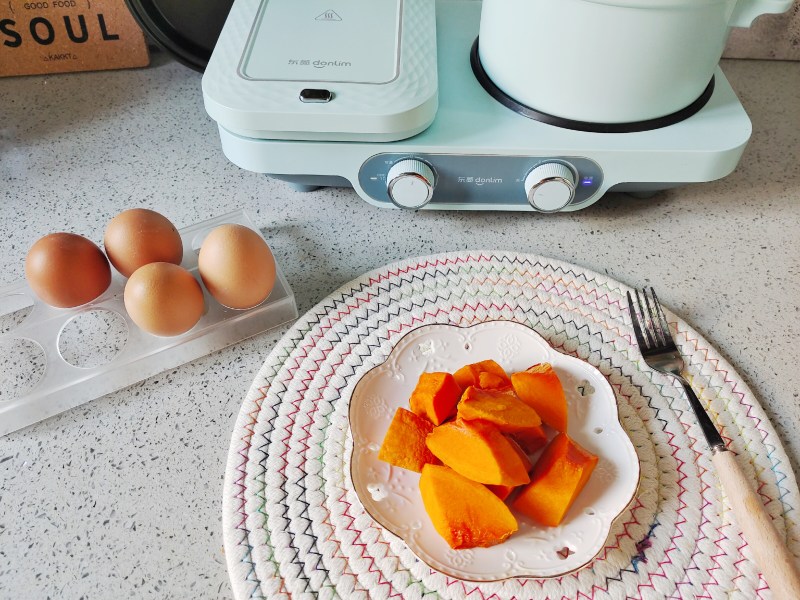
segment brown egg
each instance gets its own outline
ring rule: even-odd
[[[124,305],[131,319],[144,331],[159,336],[173,336],[182,334],[191,329],[200,319],[204,311],[204,297],[202,289],[197,280],[184,268],[174,264],[165,262],[154,262],[143,266],[136,270],[127,281],[124,292]]]
[[[25,261],[25,276],[32,290],[41,300],[52,306],[63,308],[75,307],[87,303],[101,295],[108,287],[111,281],[111,271],[106,257],[97,245],[80,235],[60,232],[47,235],[40,239],[30,248]]]
[[[222,305],[236,309],[246,309],[258,305],[268,297],[274,286],[276,275],[275,260],[269,247],[260,235],[248,227],[236,224],[224,224],[211,231],[202,243],[198,258],[198,266],[203,282],[209,291]]]
[[[104,247],[109,259],[114,267],[125,277],[130,277],[135,270],[144,265],[154,262],[167,262],[180,265],[183,257],[183,244],[179,232],[167,218],[159,213],[148,209],[137,208],[124,211],[112,219],[107,225],[104,237]]]

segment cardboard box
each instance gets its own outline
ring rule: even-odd
[[[122,0],[6,0],[0,3],[0,76],[8,76],[100,70],[148,66],[149,56],[144,35]]]

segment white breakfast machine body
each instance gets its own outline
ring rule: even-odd
[[[718,179],[734,171],[751,133],[751,123],[721,70],[717,69],[706,100],[689,115],[670,124],[630,131],[585,131],[532,119],[499,102],[477,78],[474,68],[482,3],[463,0],[373,0],[383,8],[363,12],[364,0],[338,0],[334,4],[320,0],[235,0],[203,78],[204,103],[209,114],[218,124],[223,151],[236,166],[285,180],[304,190],[317,186],[351,186],[365,200],[374,206],[458,210],[574,211],[593,204],[608,191],[623,191],[644,196],[675,186]],[[550,182],[569,178],[573,192],[562,205],[559,194],[548,196],[547,186],[530,178],[533,172],[551,173]],[[362,62],[368,48],[381,55]],[[392,43],[376,43],[379,38],[391,39]]]

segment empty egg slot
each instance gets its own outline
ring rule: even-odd
[[[124,318],[115,311],[104,309],[94,309],[81,313],[70,319],[60,331],[57,345],[59,354],[64,361],[73,366],[86,369],[98,367],[109,363],[121,352],[128,342],[128,327]]]

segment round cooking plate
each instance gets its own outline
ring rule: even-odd
[[[142,28],[163,48],[175,56],[177,60],[194,69],[202,72],[206,67],[232,4],[234,0],[200,0],[188,2],[184,0],[126,0],[129,10]]]

